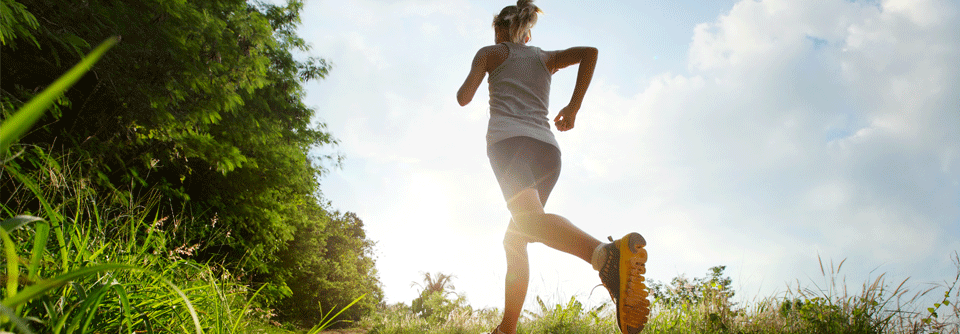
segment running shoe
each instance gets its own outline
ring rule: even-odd
[[[614,242],[611,236],[607,238],[612,242],[603,246],[606,251],[606,259],[599,272],[602,283],[607,289],[617,307],[617,316],[618,326],[623,334],[635,334],[641,332],[647,322],[649,314],[650,303],[647,299],[648,291],[644,283],[645,265],[647,258],[647,251],[643,248],[647,243],[640,234],[633,232]]]

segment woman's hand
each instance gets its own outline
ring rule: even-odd
[[[554,120],[556,126],[559,131],[566,131],[572,129],[574,126],[576,115],[592,79],[596,64],[598,55],[598,49],[591,47],[574,47],[563,51],[551,52],[546,63],[548,70],[555,71],[574,64],[579,64],[579,67],[576,84],[569,104],[563,108]]]
[[[568,105],[562,109],[554,119],[555,125],[558,130],[562,132],[574,128],[575,119],[578,112],[580,108],[570,105]]]

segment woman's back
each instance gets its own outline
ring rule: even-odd
[[[545,63],[546,55],[540,48],[507,42],[503,43],[509,50],[509,56],[491,72],[488,80],[490,112],[490,118],[487,135],[487,144],[491,145],[501,140],[518,136],[528,136],[555,146],[558,146],[550,127],[548,116],[551,74]]]

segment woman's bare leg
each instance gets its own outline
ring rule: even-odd
[[[507,257],[507,266],[504,317],[499,327],[504,333],[515,334],[517,324],[523,305],[529,281],[529,264],[526,245],[531,242],[541,242],[552,248],[574,255],[590,263],[593,251],[601,242],[582,231],[565,218],[554,214],[545,214],[537,189],[528,188],[520,192],[512,201],[516,201],[512,222],[504,238],[504,245]]]
[[[525,299],[529,281],[529,265],[527,249],[527,240],[521,234],[508,230],[504,239],[504,247],[506,251],[507,269],[505,280],[505,305],[503,318],[499,328],[505,333],[512,334],[516,333],[517,323],[519,319]]]

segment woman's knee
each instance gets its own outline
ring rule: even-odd
[[[526,214],[544,214],[543,204],[541,200],[539,192],[536,188],[527,188],[520,191],[507,201],[511,212],[514,216]]]
[[[508,257],[519,256],[526,256],[527,250],[527,244],[533,242],[521,232],[510,228],[504,236],[503,243],[504,249],[506,250]]]

